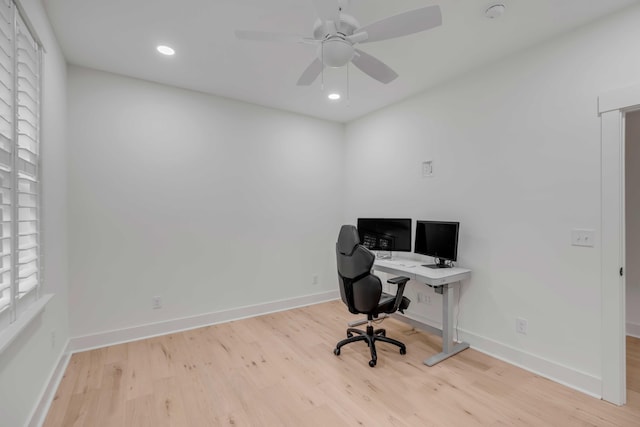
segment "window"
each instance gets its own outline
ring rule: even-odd
[[[40,229],[40,162],[39,151],[40,129],[40,77],[41,47],[34,37],[16,5],[10,0],[0,0],[0,331],[16,321],[29,305],[38,300],[41,282]]]

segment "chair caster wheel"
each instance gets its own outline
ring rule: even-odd
[[[376,366],[376,360],[370,360],[369,362],[369,366],[372,367],[372,368]]]
[[[339,348],[335,348],[334,351],[333,351],[336,356],[339,356],[340,354],[340,350]]]
[[[400,348],[400,353],[401,355],[405,355],[406,353],[406,348]]]

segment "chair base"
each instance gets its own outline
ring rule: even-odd
[[[369,347],[371,355],[371,359],[369,362],[369,367],[375,367],[377,362],[377,354],[375,344],[376,341],[380,341],[392,344],[398,346],[402,355],[406,354],[406,346],[401,341],[386,337],[386,329],[378,329],[374,330],[371,320],[369,320],[366,331],[354,328],[347,328],[347,338],[337,343],[334,353],[336,355],[340,355],[340,348],[347,344],[359,341],[365,341]]]

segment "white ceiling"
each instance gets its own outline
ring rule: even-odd
[[[241,29],[283,32],[311,36],[316,17],[311,0],[43,0],[64,53],[70,63],[336,121],[346,122],[424,90],[457,75],[631,5],[638,0],[440,0],[342,0],[344,10],[364,25],[398,13],[433,4],[441,4],[444,25],[433,30],[397,39],[361,45],[362,50],[376,56],[396,71],[400,76],[388,85],[380,84],[351,65],[348,72],[350,100],[328,101],[321,87],[321,78],[309,87],[296,87],[296,81],[315,55],[315,47],[309,45],[242,41],[235,39],[234,30]],[[346,88],[347,71],[343,68],[325,71],[325,91],[331,87]],[[484,10],[493,3],[504,3],[507,8],[503,17],[491,21],[484,16]],[[157,44],[168,44],[177,50],[175,57],[164,57],[154,50]]]

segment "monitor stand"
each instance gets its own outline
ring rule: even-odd
[[[392,258],[392,252],[390,251],[377,251],[376,256],[376,258],[380,259],[391,260]]]
[[[445,260],[438,259],[436,264],[432,264],[426,265],[428,264],[421,265],[424,267],[435,269],[446,268],[451,268],[451,265],[446,264],[445,261]]]

